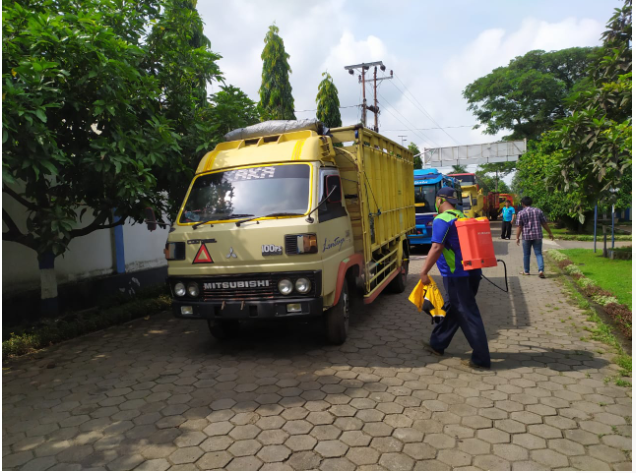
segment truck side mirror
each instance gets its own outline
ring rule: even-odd
[[[327,203],[341,203],[342,199],[342,195],[341,182],[340,177],[336,175],[329,175],[325,177],[326,181],[326,186],[328,198],[327,199]]]
[[[157,229],[157,224],[155,214],[153,209],[149,207],[147,207],[144,211],[145,218],[145,222],[147,225],[147,229],[152,232],[153,231]]]

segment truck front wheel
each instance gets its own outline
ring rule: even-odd
[[[230,339],[238,336],[240,329],[240,322],[236,320],[226,320],[216,321],[208,320],[209,329],[213,337],[221,341]]]
[[[326,316],[326,325],[327,339],[330,344],[339,345],[345,342],[348,334],[350,313],[350,304],[349,283],[347,279],[345,278],[339,300],[337,304],[327,311]]]

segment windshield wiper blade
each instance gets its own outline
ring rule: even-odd
[[[253,217],[253,214],[230,214],[228,215],[220,216],[220,217],[202,222],[196,224],[192,226],[193,230],[195,230],[199,227],[208,223],[226,219],[231,218]]]
[[[299,216],[303,214],[284,212],[276,212],[278,213],[273,213],[265,215],[259,216],[252,216],[249,218],[236,222],[236,226],[239,227],[240,225],[241,224],[255,219],[269,217],[276,217],[295,216]],[[259,223],[258,221],[257,224]]]

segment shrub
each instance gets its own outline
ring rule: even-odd
[[[551,258],[557,262],[563,261],[567,260],[567,256],[557,250],[555,250],[551,249],[546,252]]]
[[[613,296],[597,295],[593,295],[592,298],[595,302],[603,306],[605,306],[610,303],[613,303],[618,304],[618,299],[617,299]]]
[[[158,297],[146,299],[136,299],[121,305],[102,310],[98,309],[82,313],[74,313],[59,319],[43,321],[39,325],[27,328],[20,332],[12,333],[2,344],[2,350],[3,356],[17,356],[91,332],[99,330],[156,312],[168,309],[171,304],[170,298],[164,294]]]
[[[584,277],[580,277],[579,279],[578,277],[577,283],[580,287],[585,288],[594,285],[594,283],[591,279]]]
[[[574,264],[570,264],[564,268],[565,272],[570,275],[574,275],[575,274],[579,275],[583,278],[583,274],[579,268]]]

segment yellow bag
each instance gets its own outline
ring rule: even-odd
[[[432,323],[440,323],[444,318],[446,314],[445,302],[442,295],[433,279],[430,278],[432,284],[424,285],[420,280],[408,298],[410,302],[412,302],[417,308],[419,312],[424,311],[432,317]]]

